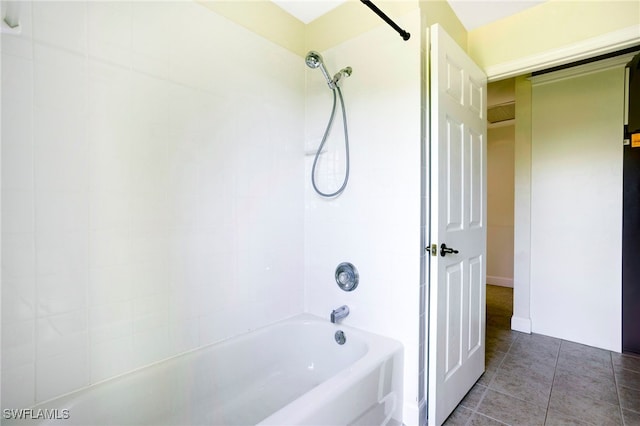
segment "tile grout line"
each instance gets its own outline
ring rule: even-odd
[[[516,333],[515,338],[511,341],[507,350],[503,352],[504,356],[496,368],[495,373],[491,379],[486,385],[481,385],[476,382],[476,385],[486,387],[482,394],[477,403],[473,409],[466,407],[471,413],[470,417],[464,422],[465,426],[471,426],[473,418],[477,415],[488,418],[502,425],[510,426],[509,424],[502,421],[494,418],[489,415],[483,413],[478,410],[482,404],[489,390],[494,391],[492,392],[503,393],[494,390],[489,387],[494,380],[496,376],[500,370],[506,358],[516,341],[519,340],[521,333]],[[512,300],[509,302],[512,304]]]
[[[475,414],[482,414],[477,411],[484,399],[488,390],[490,390],[489,389],[487,385],[486,388],[480,398],[478,402],[473,410],[471,415],[465,424],[465,426],[471,426],[471,422]]]
[[[467,426],[471,426],[471,421],[476,413],[477,414],[491,419],[505,425],[509,423],[505,423],[486,414],[479,411],[478,410],[485,398],[489,390],[499,393],[503,394],[502,392],[492,389],[489,387],[493,382],[498,374],[509,353],[515,342],[519,339],[520,335],[518,334],[515,339],[512,340],[504,356],[498,365],[496,369],[495,373],[491,379],[488,383],[484,392],[470,417],[467,421],[465,425]]]
[[[554,374],[551,383],[551,387],[549,393],[549,397],[547,402],[547,406],[545,412],[545,416],[544,423],[542,424],[546,424],[550,405],[551,397],[553,393],[553,389],[554,387],[556,374],[558,366],[558,362],[560,354],[564,342],[561,338],[560,342],[560,346],[559,346],[554,367]]]
[[[32,328],[33,338],[33,363],[32,367],[33,375],[33,394],[29,406],[34,406],[37,402],[37,386],[38,382],[37,377],[37,359],[38,327],[37,329],[39,307],[40,303],[39,296],[39,283],[41,280],[38,276],[38,237],[36,231],[36,226],[37,188],[36,157],[35,153],[36,147],[35,116],[36,105],[35,86],[36,64],[35,44],[33,41],[33,30],[32,28],[30,49],[31,57],[30,65],[31,69],[31,103],[30,108],[31,130],[31,141],[32,157],[30,161],[32,167],[31,176],[33,180],[32,185],[33,217],[31,218],[33,226],[33,235],[30,237],[33,244],[33,254],[34,280],[33,303],[33,317],[34,323]],[[34,21],[33,4],[30,10],[30,17],[32,24]]]
[[[478,403],[466,423],[466,426],[471,426],[471,421],[475,414],[481,415],[496,421],[502,424],[507,424],[503,422],[478,411],[478,409],[481,405],[490,389],[495,392],[499,392],[489,388],[491,384],[494,381],[502,366],[514,345],[516,341],[518,341],[520,337],[520,334],[516,334],[516,338],[512,340],[509,346],[504,354],[505,354],[500,362],[497,367],[495,373],[489,382],[487,383],[486,388]]]
[[[616,372],[616,370],[613,364],[613,355],[611,351],[609,354],[609,358],[611,362],[611,364],[613,375],[614,382],[616,391],[616,395],[618,400],[618,409],[620,416],[622,426],[626,424],[625,420],[624,413],[623,413],[621,400],[618,382]]]

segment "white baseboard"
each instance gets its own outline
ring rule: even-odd
[[[492,276],[486,276],[486,283],[492,285],[500,286],[505,287],[509,287],[513,288],[513,278],[504,277]]]
[[[512,316],[511,321],[511,329],[517,331],[529,334],[531,334],[531,318],[524,318],[520,317]]]

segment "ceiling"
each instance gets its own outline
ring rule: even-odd
[[[458,17],[467,30],[472,30],[483,25],[493,22],[544,2],[546,0],[447,0]],[[297,18],[304,23],[308,23],[330,11],[349,0],[271,0],[276,4],[289,13]],[[383,0],[381,0],[379,5],[384,11]]]

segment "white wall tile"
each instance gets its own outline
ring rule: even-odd
[[[154,8],[150,8],[143,4],[133,2],[131,9],[132,23],[132,49],[137,55],[141,54],[160,59],[168,59],[169,45],[172,35],[172,31],[168,30],[175,24],[175,18],[176,10],[179,6],[166,2],[154,4]]]
[[[110,131],[102,132],[102,129],[96,129],[94,123],[90,122],[91,126],[89,133],[91,148],[89,156],[90,171],[89,172],[92,189],[107,192],[123,194],[128,194],[129,190],[128,183],[131,179],[133,166],[130,153],[130,139],[122,135],[112,135]]]
[[[2,280],[19,279],[27,279],[33,281],[35,278],[35,252],[34,235],[31,233],[2,233]]]
[[[79,52],[85,52],[87,43],[86,24],[86,2],[80,2],[58,1],[44,2],[36,1],[32,3],[33,15],[33,38],[38,41],[54,45],[58,47]]]
[[[3,36],[2,47],[1,45],[3,54],[8,55],[14,56],[30,60],[33,59],[33,40],[19,35],[13,35],[5,34]]]
[[[87,299],[88,271],[85,264],[85,269],[69,267],[68,269],[56,273],[46,274],[39,274],[37,277],[37,300],[38,312],[39,316],[52,315],[66,313],[87,308]]]
[[[36,106],[63,110],[71,115],[75,114],[80,115],[87,109],[86,93],[87,89],[87,63],[84,56],[57,49],[36,43],[34,47],[34,101]],[[47,2],[38,2],[38,4],[47,4]]]
[[[137,335],[143,335],[160,328],[164,329],[166,331],[168,319],[168,315],[167,311],[163,311],[159,312],[156,312],[144,315],[141,315],[134,319],[133,328],[134,326],[134,337]],[[163,358],[155,358],[157,360]],[[153,360],[148,362],[146,363],[153,362]]]
[[[35,363],[34,320],[20,322],[10,323],[2,323],[2,371],[10,371],[22,366]]]
[[[143,366],[161,360],[169,355],[169,336],[167,326],[156,327],[134,334],[133,339],[133,360],[134,366]]]
[[[35,225],[38,233],[63,232],[87,232],[89,228],[89,206],[88,191],[77,192],[65,191],[37,191],[35,195],[36,212],[35,217]]]
[[[228,321],[228,318],[234,315],[233,309],[225,309],[220,311],[210,313],[206,315],[202,315],[198,317],[199,344],[202,346],[223,340],[238,334],[245,330],[244,323],[251,321],[247,316],[251,314],[243,312],[242,318],[236,317],[237,321]]]
[[[141,53],[136,53],[132,55],[131,64],[133,70],[159,78],[168,79],[169,70],[168,59],[164,58],[157,58]]]
[[[101,342],[91,342],[90,355],[90,380],[92,384],[126,372],[134,368],[133,358],[132,335],[130,335]]]
[[[14,409],[17,407],[28,407],[34,405],[35,401],[35,368],[33,362],[17,368],[2,371],[2,408]]]
[[[166,274],[167,268],[166,264],[169,250],[168,245],[168,235],[163,233],[134,230],[131,233],[131,251],[129,256],[130,262],[138,264],[137,270],[145,270],[150,273],[144,274],[149,277],[152,281],[166,284],[167,280]]]
[[[3,323],[9,324],[22,321],[27,321],[35,316],[35,279],[33,275],[27,275],[19,278],[14,277],[10,278],[3,277],[2,282],[2,319]]]
[[[76,353],[86,351],[88,343],[88,335],[87,314],[86,310],[79,310],[68,313],[59,315],[48,316],[44,318],[38,319],[36,332],[37,338],[37,361],[68,352]]]
[[[115,191],[92,190],[89,195],[89,226],[91,231],[128,230],[131,224],[130,213],[131,196],[126,193]]]
[[[36,237],[36,243],[37,261],[36,270],[38,275],[63,274],[72,271],[78,271],[88,267],[89,250],[86,232],[62,232],[45,232],[39,233]]]
[[[12,120],[3,132],[3,209],[7,226],[3,227],[3,281],[12,287],[4,296],[14,299],[10,309],[3,309],[3,389],[23,370],[31,369],[31,384],[17,391],[16,401],[42,400],[126,372],[180,352],[242,333],[303,310],[304,168],[300,136],[304,129],[304,70],[299,57],[194,3],[89,2],[39,3],[33,5],[33,43],[3,38],[3,54],[13,54],[2,76],[16,76],[16,84],[3,97],[3,118]],[[259,70],[251,67],[254,60],[243,52],[262,51],[266,59]]]
[[[167,81],[135,72],[132,76],[131,108],[136,118],[136,122],[142,126],[148,126],[141,128],[148,133],[149,126],[166,124],[168,122],[169,106],[169,92],[171,85]]]
[[[171,287],[168,294],[169,301],[170,301],[168,310],[169,320],[172,324],[188,321],[197,318],[199,311],[193,308],[199,305],[200,296],[199,287],[192,286],[194,287],[184,285],[177,288]]]
[[[21,135],[18,137],[14,137],[7,134],[11,126],[12,119],[4,115],[2,131],[2,147],[3,167],[1,173],[2,182],[1,183],[3,190],[33,190],[34,186],[34,168],[33,145],[31,119],[29,118],[29,124],[21,129],[15,126],[16,132]]]
[[[120,2],[87,2],[88,51],[91,56],[126,66],[130,66],[132,54],[131,49],[132,25],[132,2],[122,1]]]
[[[132,288],[134,285],[132,267],[124,264],[111,266],[91,268],[89,271],[89,302],[90,306],[99,306],[103,304],[107,304],[130,301],[132,298]]]
[[[80,191],[87,191],[89,183],[88,152],[88,145],[86,135],[85,120],[83,114],[74,114],[70,111],[39,108],[36,108],[34,118],[34,146],[35,184],[37,190]]]
[[[168,323],[168,300],[166,292],[162,292],[152,296],[142,297],[134,299],[133,306],[134,333],[145,332],[160,327],[166,327]]]
[[[167,230],[169,223],[169,201],[165,191],[161,190],[146,192],[141,192],[134,194],[130,197],[130,226],[142,232],[161,232]],[[162,187],[158,184],[157,187]]]
[[[2,190],[2,230],[6,233],[30,233],[34,232],[34,218],[35,214],[34,203],[34,195],[33,191],[15,190]]]
[[[126,299],[125,301],[117,302],[91,307],[89,311],[89,317],[90,337],[92,344],[96,344],[115,339],[133,335],[132,310],[132,302]]]
[[[90,258],[90,266],[97,269],[109,267],[125,265],[128,261],[131,250],[130,236],[128,230],[128,226],[124,228],[116,228],[105,230],[92,231],[89,236]]]
[[[131,103],[132,74],[130,70],[96,61],[89,60],[89,76],[88,93],[91,100],[88,110],[89,115],[87,124],[90,150],[90,161],[92,172],[92,186],[98,189],[113,190],[126,190],[132,165],[130,161],[130,148],[136,124]]]
[[[169,328],[169,352],[175,354],[187,351],[198,347],[198,334],[199,336],[198,322],[197,318],[185,320],[184,321],[172,322],[173,325]]]
[[[33,68],[32,61],[9,55],[3,53],[2,60],[2,112],[3,116],[2,141],[3,166],[2,171],[2,189],[33,190],[33,120],[32,116],[33,96]]]
[[[36,401],[43,401],[59,395],[61,395],[88,385],[89,383],[89,372],[87,354],[86,350],[81,351],[72,351],[39,360],[36,365]]]

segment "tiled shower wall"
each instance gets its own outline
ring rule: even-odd
[[[400,26],[411,33],[410,41],[405,42],[387,26],[377,27],[323,52],[327,67],[333,73],[346,66],[353,67],[353,74],[345,81],[342,89],[347,110],[351,159],[350,180],[343,194],[329,201],[316,195],[307,179],[305,205],[305,305],[307,311],[328,319],[332,310],[346,303],[350,308],[350,313],[343,323],[397,339],[404,344],[404,401],[403,422],[408,425],[418,424],[420,286],[421,228],[420,213],[421,191],[421,81],[420,12],[416,11],[396,18]],[[322,136],[331,110],[332,97],[320,72],[316,70],[307,72],[307,149],[312,150]],[[326,193],[337,189],[342,182],[344,171],[343,127],[340,118],[336,118],[326,152],[321,155],[317,172],[318,184]],[[342,262],[352,262],[360,273],[360,285],[348,294],[337,287],[334,277],[336,266]],[[306,155],[307,177],[311,172],[313,155]]]
[[[304,69],[300,58],[192,2],[21,2],[22,35],[2,37],[2,407],[24,407],[302,311],[303,307],[304,169]]]

